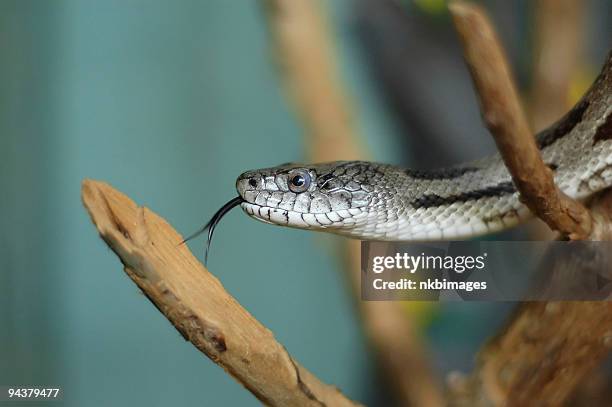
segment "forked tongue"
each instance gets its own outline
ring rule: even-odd
[[[206,248],[204,265],[208,264],[207,263],[209,251],[214,231],[216,227],[220,221],[229,211],[244,201],[241,197],[235,197],[220,208],[205,225],[200,229],[194,233],[184,239],[180,244],[183,244],[192,239],[198,236],[207,230],[208,230],[208,235]]]

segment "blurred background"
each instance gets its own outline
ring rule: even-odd
[[[163,216],[185,236],[200,227],[220,205],[235,196],[234,179],[245,170],[305,159],[303,131],[286,96],[274,58],[263,2],[129,0],[81,1],[0,0],[0,353],[0,385],[62,385],[65,399],[53,405],[81,406],[126,405],[259,405],[255,398],[187,342],[145,298],[122,271],[120,262],[99,238],[80,201],[80,182],[85,178],[102,179]],[[480,121],[478,107],[444,0],[338,0],[324,3],[334,38],[341,80],[349,92],[357,126],[372,157],[380,161],[422,168],[451,164],[494,152],[494,145]],[[352,398],[373,405],[386,405],[385,390],[362,334],[351,293],[340,270],[340,262],[328,237],[260,224],[236,209],[223,220],[216,233],[208,266],[234,297],[275,334],[297,360],[324,381],[336,385]],[[535,129],[542,129],[576,101],[594,79],[610,47],[612,3],[605,0],[551,2],[483,0],[504,43]],[[407,306],[428,339],[440,377],[452,370],[470,371],[477,348],[501,325],[512,304],[463,303],[450,306]],[[567,44],[561,54],[547,54],[546,41]],[[202,239],[189,243],[193,251],[203,259]]]

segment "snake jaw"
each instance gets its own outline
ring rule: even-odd
[[[242,202],[240,206],[247,214],[255,219],[267,224],[276,224],[270,220],[265,218],[261,213],[261,209],[264,208],[258,205],[246,202]]]
[[[240,206],[246,214],[255,219],[264,223],[301,229],[316,230],[323,230],[338,234],[351,234],[342,232],[344,229],[358,223],[358,219],[363,218],[368,212],[357,209],[334,211],[327,213],[302,213],[285,209],[262,206],[247,202],[242,202]]]

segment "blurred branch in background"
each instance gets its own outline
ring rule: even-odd
[[[243,308],[223,287],[219,281],[193,256],[186,245],[179,245],[183,238],[165,220],[146,208],[140,207],[127,197],[107,184],[85,179],[82,188],[82,200],[102,238],[120,259],[127,274],[151,301],[186,339],[245,387],[263,403],[273,406],[357,406],[336,388],[323,383],[296,362],[282,345],[276,341],[272,333]]]
[[[533,130],[537,132],[552,124],[562,116],[574,102],[570,98],[570,85],[581,68],[584,55],[585,0],[538,0],[534,2],[535,11],[533,72],[529,111]]]
[[[608,302],[550,302],[546,303],[528,303],[521,306],[505,329],[480,354],[477,368],[468,380],[452,375],[450,382],[453,405],[529,405],[537,400],[538,405],[560,405],[570,396],[583,377],[603,360],[612,346],[612,304]],[[484,118],[512,175],[524,201],[535,214],[547,222],[551,227],[575,239],[611,240],[612,192],[605,192],[594,201],[589,212],[583,206],[560,193],[553,182],[551,173],[543,163],[522,111],[501,47],[487,18],[479,8],[462,2],[453,2],[450,8],[465,49],[465,57],[478,91]],[[612,90],[612,54],[606,62],[600,77],[589,94],[591,105],[602,105]]]
[[[360,140],[356,137],[353,127],[352,114],[347,96],[341,87],[335,63],[335,57],[329,37],[329,33],[323,19],[320,1],[311,1],[265,0],[265,4],[275,45],[275,57],[282,70],[284,82],[297,106],[297,111],[305,128],[306,146],[309,156],[323,162],[337,160],[353,160],[363,156]]]
[[[305,139],[310,159],[315,162],[362,159],[368,157],[361,146],[346,95],[339,80],[333,50],[333,40],[320,2],[309,0],[267,0],[266,4],[276,59],[281,67],[283,76],[306,130]],[[345,248],[346,271],[350,279],[361,313],[364,330],[376,353],[381,370],[388,382],[392,383],[397,398],[401,405],[430,406],[434,407],[444,405],[443,398],[428,361],[425,345],[407,313],[395,302],[373,302],[361,301],[360,274],[360,243],[356,241],[346,241]]]

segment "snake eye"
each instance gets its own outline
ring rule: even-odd
[[[296,193],[300,193],[306,191],[310,187],[311,179],[309,173],[303,170],[292,170],[288,175],[288,186],[291,191]]]
[[[252,188],[256,188],[257,186],[257,180],[254,178],[250,178],[248,182],[249,184]]]

